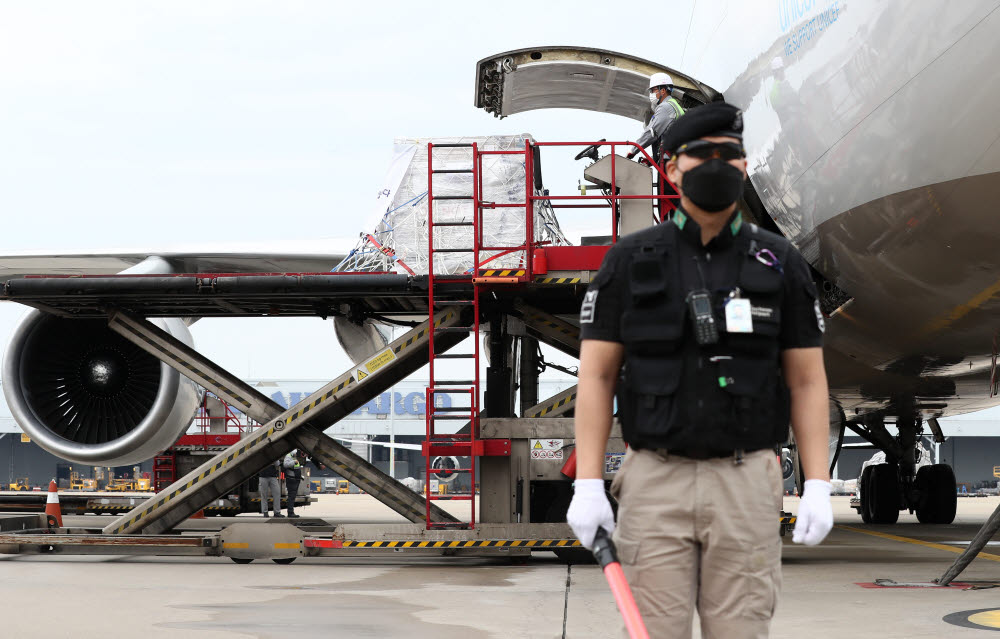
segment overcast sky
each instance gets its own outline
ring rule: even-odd
[[[577,45],[629,53],[685,71],[724,92],[734,69],[720,70],[720,55],[739,62],[766,45],[769,29],[747,24],[745,38],[716,43],[718,25],[736,4],[722,0],[701,4],[693,17],[691,0],[651,3],[563,2],[268,2],[232,1],[147,2],[20,2],[0,1],[0,252],[178,248],[193,245],[227,248],[323,241],[333,250],[348,249],[370,224],[373,200],[389,160],[394,138],[529,133],[542,140],[635,139],[639,125],[626,119],[580,111],[537,111],[499,120],[472,106],[475,62],[499,52],[538,45]],[[210,319],[192,327],[199,349],[244,378],[331,379],[349,365],[333,338],[331,325],[318,319]],[[571,190],[583,169],[582,163],[546,161],[546,185]],[[15,304],[0,304],[0,344],[22,311]],[[775,4],[749,18],[773,28]],[[562,224],[572,231],[575,223],[564,215]]]
[[[558,44],[606,48],[680,67],[684,38],[650,38],[637,29],[649,15],[649,4],[635,3],[635,11],[621,11],[617,23],[605,2],[420,3],[262,2],[0,2],[0,254],[29,250],[163,249],[195,245],[228,248],[326,240],[333,251],[351,246],[366,225],[396,137],[529,133],[546,140],[636,138],[637,122],[580,111],[537,111],[499,120],[472,106],[476,61],[513,48]],[[240,375],[258,378],[331,378],[348,366],[327,324],[318,319],[212,319],[193,326],[198,348]],[[547,184],[559,178],[566,189],[575,186],[582,163],[546,164]],[[670,21],[681,32],[690,19],[690,1],[672,1]],[[0,305],[0,335],[7,336],[20,311],[15,305]]]

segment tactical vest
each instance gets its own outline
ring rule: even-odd
[[[624,438],[632,446],[718,452],[767,448],[787,440],[789,421],[789,393],[781,375],[779,339],[783,290],[783,273],[754,257],[762,249],[770,249],[783,265],[791,245],[749,223],[742,226],[728,249],[713,253],[713,259],[736,260],[737,281],[726,283],[750,301],[753,333],[731,333],[726,330],[725,292],[712,291],[713,309],[719,333],[719,343],[700,347],[694,339],[685,299],[688,293],[704,285],[681,268],[677,245],[679,232],[675,224],[668,223],[656,228],[662,232],[645,234],[630,253],[629,289],[622,316],[621,333],[625,348],[625,362],[618,388],[618,402]]]

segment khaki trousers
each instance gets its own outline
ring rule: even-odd
[[[764,450],[747,453],[739,466],[731,458],[697,460],[630,449],[610,489],[619,502],[617,528],[614,537],[621,563],[652,639],[691,639],[694,607],[699,613],[703,639],[767,639],[781,581],[781,547],[779,528],[782,488],[781,472],[773,451]]]

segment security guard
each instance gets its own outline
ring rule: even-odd
[[[786,239],[744,222],[736,207],[747,175],[740,110],[718,101],[692,110],[673,125],[664,143],[671,156],[666,172],[682,193],[681,207],[669,222],[623,237],[608,253],[585,298],[580,314],[582,342],[576,415],[577,481],[567,520],[583,544],[590,547],[599,526],[613,532],[622,563],[651,636],[690,638],[694,605],[699,610],[703,637],[735,639],[767,637],[780,585],[780,543],[777,518],[781,507],[782,477],[773,448],[786,440],[791,421],[806,479],[793,541],[818,544],[832,526],[827,458],[828,394],[821,349],[823,322],[807,263]],[[616,385],[623,435],[630,448],[610,489],[619,502],[617,530],[601,477]]]
[[[652,156],[657,162],[661,162],[662,141],[673,123],[685,112],[677,100],[671,96],[674,88],[672,80],[667,73],[655,73],[650,77],[649,86],[649,98],[653,113],[651,119],[636,142],[641,147],[645,148],[652,145]],[[626,156],[631,159],[640,152],[638,148],[633,148]]]

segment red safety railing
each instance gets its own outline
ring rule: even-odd
[[[634,142],[541,142],[525,140],[524,150],[478,150],[477,183],[480,198],[483,194],[481,157],[495,155],[523,155],[526,178],[524,202],[504,203],[482,201],[479,208],[481,213],[488,209],[511,208],[525,208],[525,243],[513,246],[490,246],[483,240],[484,221],[480,219],[476,230],[479,250],[484,252],[501,251],[477,262],[477,269],[488,267],[490,261],[515,252],[523,252],[523,273],[517,276],[517,281],[531,281],[534,277],[531,255],[534,248],[546,244],[534,240],[534,217],[535,203],[546,201],[554,209],[591,209],[608,207],[611,212],[612,243],[617,242],[619,221],[618,216],[619,202],[623,200],[653,200],[657,210],[657,219],[661,222],[669,217],[676,208],[680,197],[663,169],[647,151]],[[534,171],[535,149],[543,147],[610,147],[611,161],[610,194],[586,195],[535,194]],[[657,188],[655,194],[619,194],[617,179],[617,161],[630,161],[614,152],[623,147],[637,150],[648,165],[654,169]]]
[[[527,178],[529,186],[529,200],[532,204],[537,201],[565,201],[610,200],[612,216],[612,241],[617,242],[618,235],[617,203],[621,200],[631,199],[652,200],[659,205],[659,220],[663,221],[675,208],[680,196],[676,194],[676,190],[663,169],[644,149],[634,142],[534,142],[526,141]],[[592,146],[596,147],[609,146],[612,159],[611,164],[611,193],[607,195],[533,195],[533,158],[531,147],[566,147],[573,146],[588,147]],[[627,162],[632,161],[615,153],[616,147],[627,147],[638,150],[649,165],[653,168],[657,175],[658,193],[651,195],[618,195],[616,168],[617,158]],[[555,208],[603,208],[603,205],[551,205]],[[671,187],[672,193],[663,193],[667,186]],[[533,206],[528,208],[528,216],[530,221]]]
[[[253,425],[248,421],[242,420],[229,404],[209,393],[206,393],[195,417],[194,424],[199,432],[185,436],[185,441],[190,444],[203,446],[206,450],[210,447],[218,444],[217,435],[241,435],[254,429]],[[209,397],[219,400],[223,408],[224,414],[216,416],[210,414],[208,408]]]

